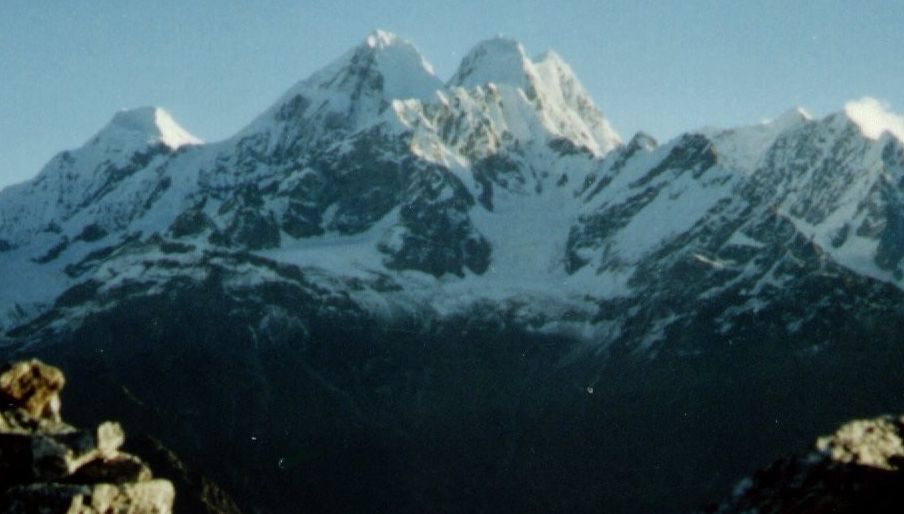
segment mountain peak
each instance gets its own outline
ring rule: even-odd
[[[432,99],[436,90],[442,88],[442,81],[435,75],[434,68],[412,43],[392,33],[381,30],[376,30],[365,38],[363,47],[373,55],[372,65],[382,78],[382,88],[383,98],[389,100],[415,98],[425,100]],[[353,54],[352,61],[355,55],[360,56],[361,46]]]
[[[806,121],[810,121],[814,118],[803,108],[798,106],[785,112],[770,122],[770,124],[784,126],[791,126]]]
[[[436,91],[443,87],[443,83],[435,74],[432,66],[414,45],[399,36],[383,30],[374,30],[361,42],[334,61],[292,87],[266,111],[241,131],[238,135],[271,130],[275,121],[279,124],[291,120],[318,118],[314,130],[323,132],[326,125],[336,128],[351,129],[373,120],[394,100],[417,99],[423,101],[433,101]]]
[[[513,39],[501,36],[495,37],[478,43],[463,59],[458,69],[449,82],[450,85],[468,88],[484,85],[491,83],[510,85],[523,88],[528,85],[528,74],[531,63],[520,43]]]
[[[464,57],[458,70],[449,82],[449,86],[469,89],[490,84],[518,89],[522,91],[527,101],[533,104],[542,123],[550,133],[567,138],[599,155],[607,153],[621,144],[621,140],[596,107],[570,67],[554,51],[546,51],[534,61],[528,57],[523,46],[517,41],[506,37],[498,36],[479,43]]]
[[[359,95],[362,90],[369,90],[386,100],[415,98],[422,99],[431,99],[436,90],[442,88],[442,83],[435,74],[432,66],[413,44],[391,33],[381,30],[376,30],[364,38],[362,43],[348,51],[344,55],[294,87],[287,94],[288,98],[300,93],[308,97],[317,96],[314,91],[337,93]]]
[[[123,109],[116,113],[108,124],[91,140],[92,145],[103,141],[118,148],[137,147],[161,143],[173,150],[185,145],[195,145],[204,143],[183,128],[163,109],[157,107],[148,106],[132,109]]]
[[[396,35],[396,34],[379,29],[376,29],[365,38],[364,44],[371,48],[384,48],[399,44],[403,44],[406,42]]]
[[[887,132],[900,141],[904,143],[904,117],[891,111],[887,103],[871,97],[864,97],[860,99],[848,102],[844,108],[844,114],[850,121],[857,125],[865,137],[876,140],[881,138],[883,134]]]

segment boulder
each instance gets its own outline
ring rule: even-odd
[[[97,484],[92,486],[48,483],[40,483],[17,486],[6,491],[4,498],[3,512],[22,514],[104,514],[108,513],[125,514],[170,514],[176,492],[171,483],[165,480],[147,480],[143,482],[120,484]]]
[[[80,429],[67,424],[61,419],[59,394],[65,382],[62,372],[37,360],[31,360],[6,365],[0,375],[0,514],[26,513],[67,514],[172,514],[175,495],[173,484],[169,480],[155,479],[149,467],[139,457],[119,451],[125,441],[124,431],[117,422],[103,422],[93,431]]]
[[[703,512],[721,514],[755,513],[760,514],[862,514],[900,512],[904,511],[904,417],[883,416],[875,419],[852,421],[839,428],[834,434],[818,438],[811,450],[803,456],[783,458],[738,483],[730,497],[722,502],[706,507]]]
[[[0,401],[4,410],[15,408],[23,409],[29,416],[37,420],[46,419],[53,421],[60,421],[60,408],[59,391],[63,388],[65,381],[63,374],[59,369],[49,366],[33,358],[32,360],[9,364],[4,367],[0,375]]]

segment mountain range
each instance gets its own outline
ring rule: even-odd
[[[311,511],[420,511],[428,505],[447,512],[494,511],[511,504],[525,511],[681,512],[727,490],[732,480],[845,418],[901,406],[899,329],[904,315],[904,121],[870,98],[851,102],[838,112],[816,120],[799,107],[761,124],[728,129],[703,128],[662,143],[641,132],[624,142],[565,63],[554,51],[532,58],[517,41],[499,37],[478,44],[445,83],[411,43],[378,30],[337,60],[296,85],[228,140],[205,144],[155,106],[120,112],[82,147],[57,154],[33,180],[0,191],[0,338],[6,353],[54,356],[83,376],[83,396],[106,395],[124,410],[115,417],[141,424],[185,455],[224,467],[218,477],[250,512],[291,512],[279,498],[287,486]],[[210,439],[184,438],[205,426]]]

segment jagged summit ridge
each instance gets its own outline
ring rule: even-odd
[[[603,155],[621,145],[621,139],[590,98],[570,67],[554,51],[546,51],[536,59],[529,58],[522,44],[511,38],[499,36],[479,43],[465,56],[456,72],[448,83],[449,87],[460,87],[468,89],[478,87],[510,87],[520,91],[526,100],[532,103],[538,115],[540,123],[547,132],[569,139],[599,155]]]
[[[435,74],[434,68],[418,49],[410,42],[392,33],[378,29],[369,34],[359,46],[353,49],[345,56],[349,59],[341,58],[331,67],[363,63],[372,66],[379,75],[381,83],[379,88],[385,100],[416,98],[428,101],[433,99],[434,92],[443,86],[440,80]],[[328,76],[332,68],[328,66],[325,70]]]
[[[498,138],[507,129],[531,138],[545,132],[550,138],[565,138],[597,155],[602,155],[621,145],[621,140],[596,107],[569,67],[554,53],[548,52],[535,61],[528,58],[522,45],[510,38],[495,38],[480,43],[467,55],[451,80],[444,84],[435,74],[432,66],[413,44],[391,33],[378,30],[367,36],[362,42],[335,61],[288,90],[273,106],[240,133],[239,137],[266,134],[272,148],[298,146],[290,142],[303,137],[311,141],[321,141],[320,134],[329,131],[351,133],[384,123],[403,131],[412,126],[410,119],[430,118],[429,111],[457,96],[456,89],[481,89],[469,98],[461,98],[466,104],[456,108],[458,116],[492,118],[477,124],[490,123]],[[491,93],[486,89],[491,83],[493,87],[511,90],[512,95]],[[467,134],[446,134],[456,139],[472,138]]]

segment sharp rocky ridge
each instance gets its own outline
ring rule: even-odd
[[[342,295],[361,312],[390,318],[404,312],[439,319],[487,302],[532,330],[576,335],[605,347],[618,342],[645,349],[658,347],[670,329],[691,323],[701,303],[732,297],[732,306],[720,310],[711,329],[727,334],[746,314],[757,313],[805,280],[841,281],[869,288],[902,287],[904,146],[900,131],[875,126],[874,119],[898,119],[870,102],[851,103],[845,110],[817,120],[796,108],[770,122],[746,127],[692,131],[661,145],[642,132],[623,144],[567,64],[552,51],[531,59],[517,41],[499,37],[479,43],[445,84],[413,45],[394,35],[378,30],[334,62],[292,87],[274,105],[230,139],[204,145],[158,107],[123,111],[82,147],[57,154],[34,179],[0,192],[0,325],[8,337],[55,330],[110,306],[125,295],[161,293],[181,281],[204,281],[220,266],[224,283],[251,287],[291,279],[278,270],[296,269],[296,287]],[[795,328],[808,320],[789,319],[786,327]],[[654,330],[633,331],[639,323]]]

